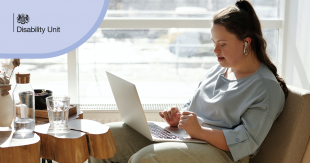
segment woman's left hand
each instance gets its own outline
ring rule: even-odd
[[[184,129],[186,132],[190,137],[199,139],[202,135],[201,136],[202,130],[202,128],[199,123],[197,117],[195,113],[187,111],[184,111],[181,116],[180,119],[178,127],[180,129]]]

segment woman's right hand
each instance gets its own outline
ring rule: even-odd
[[[160,111],[159,114],[170,126],[178,126],[180,119],[181,113],[178,108],[179,107],[170,107],[164,110],[165,111]]]

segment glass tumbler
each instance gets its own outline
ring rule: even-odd
[[[46,102],[49,120],[50,126],[49,130],[50,129],[68,129],[68,115],[70,104],[70,97],[66,96],[50,96],[46,98]]]

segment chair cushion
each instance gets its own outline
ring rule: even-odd
[[[289,93],[288,97],[286,100],[284,108],[282,112],[274,123],[270,131],[265,139],[262,144],[260,150],[254,158],[250,159],[250,163],[296,163],[301,162],[303,156],[306,149],[310,134],[310,93],[309,91],[292,86],[288,85]]]

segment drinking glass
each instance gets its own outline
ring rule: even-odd
[[[70,97],[66,96],[50,96],[46,98],[46,102],[49,120],[50,126],[49,130],[50,129],[68,129],[68,115],[70,104]]]

